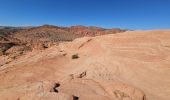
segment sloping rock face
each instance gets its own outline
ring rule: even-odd
[[[28,51],[35,50],[33,49],[43,50],[43,49],[51,47],[52,45],[56,45],[61,42],[66,41],[72,41],[77,38],[80,37],[90,36],[88,37],[94,36],[108,34],[113,34],[126,31],[127,30],[115,29],[107,29],[96,27],[77,26],[67,27],[61,27],[49,25],[45,25],[43,26],[34,27],[16,28],[8,28],[0,29],[0,56],[3,55],[15,55],[15,52],[20,52],[24,53]],[[12,53],[11,51],[12,48]],[[11,50],[8,50],[9,49]]]
[[[33,51],[26,54],[0,67],[0,98],[3,100],[170,100],[170,32],[168,29],[163,31],[130,31],[119,34],[115,34],[105,35],[94,37],[87,37],[75,39],[73,42],[68,42],[60,43],[59,45],[50,47],[43,51]],[[1,59],[0,61],[6,60],[5,59]]]

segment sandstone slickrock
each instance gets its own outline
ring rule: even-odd
[[[113,34],[91,37],[78,38],[71,42],[63,42],[56,46],[52,46],[42,51],[37,50],[29,52],[22,56],[0,67],[0,99],[5,100],[170,100],[170,30],[159,30],[157,31],[128,31],[123,33]],[[79,58],[77,59],[72,59],[72,55],[78,54]]]
[[[25,27],[21,28],[17,27],[7,27],[0,29],[0,56],[3,55],[16,55],[15,52],[22,52],[19,56],[23,54],[28,51],[37,50],[42,50],[50,47],[53,45],[58,45],[58,43],[66,41],[71,41],[75,39],[75,38],[87,36],[94,36],[108,34],[113,34],[126,31],[127,30],[117,29],[107,29],[96,27],[77,26],[67,27],[61,27],[49,25],[42,25],[44,26],[32,27]]]

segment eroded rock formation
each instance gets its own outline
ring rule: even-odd
[[[38,51],[38,50],[26,53],[26,54],[0,67],[0,98],[3,100],[170,100],[170,79],[169,81],[170,74],[170,32],[168,29],[163,31],[130,31],[122,33],[105,35],[93,37],[89,37],[79,38],[71,42],[63,42],[58,45],[52,46],[42,51]],[[78,55],[78,59],[71,59],[74,54]]]

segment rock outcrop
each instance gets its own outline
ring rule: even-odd
[[[90,36],[88,37],[94,36],[106,34],[112,34],[126,31],[127,30],[115,29],[106,29],[95,27],[76,26],[68,27],[62,27],[47,25],[43,25],[45,26],[33,27],[17,28],[9,27],[2,29],[0,29],[0,55],[12,55],[15,53],[13,52],[9,52],[8,48],[9,49],[14,49],[18,48],[17,50],[21,50],[18,52],[24,52],[34,50],[42,50],[46,48],[48,48],[53,45],[58,45],[58,43],[66,41],[72,41],[77,38],[80,37]],[[18,49],[21,48],[23,48],[24,49]]]
[[[123,33],[113,34],[91,37],[78,38],[71,42],[63,42],[58,45],[52,46],[42,51],[35,51],[29,52],[24,55],[19,57],[12,61],[0,67],[0,98],[3,100],[170,100],[170,79],[169,81],[170,73],[170,30],[165,30],[163,31],[128,31]],[[72,58],[73,54],[79,56],[75,59]],[[0,62],[5,59],[0,58]]]

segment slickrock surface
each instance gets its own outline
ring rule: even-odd
[[[78,38],[71,42],[64,42],[41,51],[39,50],[35,50],[17,58],[13,61],[9,61],[9,62],[0,67],[0,99],[3,100],[170,100],[170,30],[163,30],[159,31],[128,31],[123,33],[113,34],[91,37]],[[0,60],[1,63],[6,60],[10,60],[1,55]],[[12,53],[12,50],[7,51]]]
[[[63,27],[48,25],[42,25],[44,26],[32,27],[24,27],[20,28],[18,27],[12,28],[14,27],[8,27],[1,29],[0,30],[0,56],[3,55],[8,55],[13,57],[9,59],[13,59],[26,53],[26,52],[34,50],[34,49],[39,50],[45,49],[57,44],[61,42],[72,41],[77,38],[86,36],[91,37],[107,34],[113,34],[123,32],[127,31],[126,30],[118,29],[106,29],[98,27],[94,27],[78,26],[67,27]],[[2,65],[1,63],[0,66]]]

